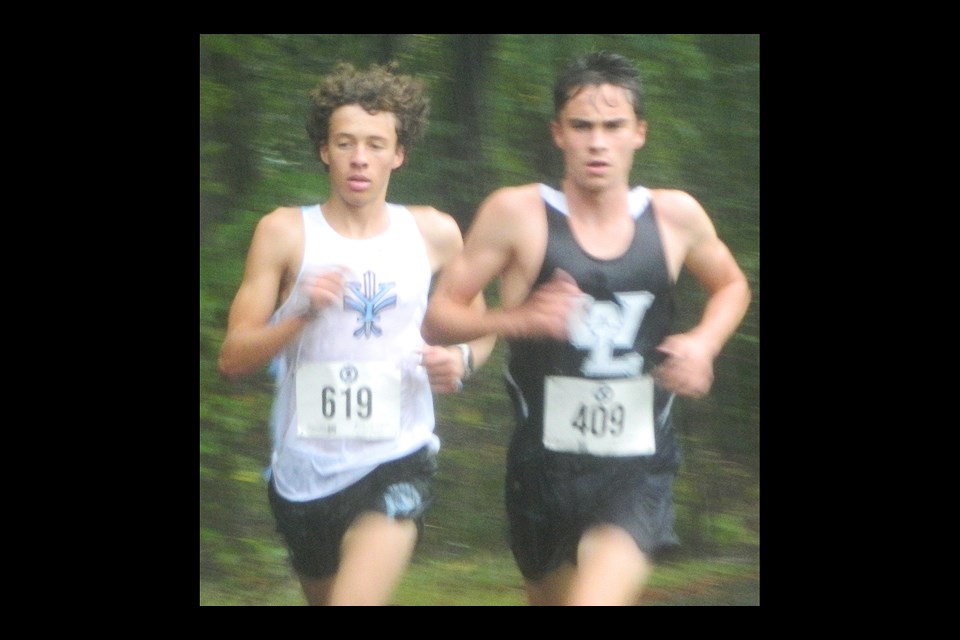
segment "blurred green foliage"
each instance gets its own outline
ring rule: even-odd
[[[715,389],[706,400],[676,402],[677,420],[684,443],[684,463],[676,485],[678,528],[688,559],[727,556],[759,561],[759,35],[515,34],[460,34],[200,35],[200,571],[202,604],[302,604],[270,516],[260,472],[270,456],[267,422],[272,386],[265,372],[232,384],[218,376],[216,361],[230,303],[241,278],[246,251],[257,219],[277,206],[322,202],[328,195],[324,168],[312,154],[304,127],[309,89],[340,60],[360,65],[396,60],[401,71],[424,78],[433,104],[426,137],[391,180],[391,202],[431,204],[454,215],[465,232],[480,201],[496,187],[535,181],[556,182],[563,168],[546,126],[552,115],[551,85],[558,70],[575,55],[604,47],[635,59],[644,78],[649,129],[646,146],[638,153],[632,176],[634,184],[685,189],[704,205],[749,278],[754,297],[746,319],[717,361]],[[504,456],[512,423],[500,376],[507,348],[500,342],[492,359],[470,382],[463,395],[437,397],[438,432],[442,440],[437,505],[430,515],[413,570],[397,597],[400,604],[520,604],[519,579],[507,550],[502,492]],[[695,324],[704,298],[693,282],[683,275],[677,286],[681,328]],[[445,579],[457,581],[464,596],[443,595]]]

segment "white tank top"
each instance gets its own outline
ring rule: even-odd
[[[331,306],[305,327],[298,338],[286,346],[276,359],[276,387],[271,420],[272,446],[271,471],[278,493],[290,501],[305,501],[327,496],[351,485],[383,462],[396,459],[428,445],[434,452],[439,450],[439,440],[434,433],[433,399],[425,371],[419,364],[418,350],[425,344],[419,331],[426,308],[432,274],[423,238],[409,209],[388,203],[389,226],[385,232],[373,238],[353,239],[342,237],[328,224],[319,205],[302,207],[305,242],[303,263],[290,295],[273,315],[274,321],[299,313],[308,302],[300,284],[307,273],[327,271],[334,266],[347,268],[344,304]],[[362,370],[371,363],[384,366],[400,365],[399,432],[386,439],[364,439],[352,437],[316,437],[301,435],[298,417],[297,374],[307,364],[348,361]],[[347,402],[352,400],[354,411],[371,397],[352,395],[331,381],[329,402],[339,402],[338,409],[342,414]],[[310,414],[303,403],[312,401],[317,412],[318,393],[300,399],[301,413]]]

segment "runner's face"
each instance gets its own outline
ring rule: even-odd
[[[335,110],[331,116],[328,140],[320,149],[320,158],[330,167],[331,186],[344,201],[355,206],[385,199],[391,173],[403,163],[404,153],[397,143],[396,120],[394,113],[382,111],[372,115],[358,105],[346,105]]]
[[[600,190],[611,187],[628,185],[634,154],[645,142],[646,122],[636,118],[627,90],[612,85],[586,86],[567,102],[556,119],[551,122],[551,130],[555,144],[564,154],[566,177],[578,185],[590,190]]]

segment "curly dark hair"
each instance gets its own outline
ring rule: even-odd
[[[644,119],[644,92],[638,71],[628,59],[618,54],[604,51],[586,54],[570,63],[557,79],[553,92],[555,115],[558,115],[567,102],[574,97],[585,87],[608,84],[624,88],[630,97],[634,111],[638,119]]]
[[[398,143],[408,154],[412,145],[421,139],[426,127],[429,110],[429,101],[424,94],[423,82],[408,75],[395,74],[396,62],[385,65],[373,65],[366,71],[357,70],[351,63],[339,63],[331,74],[324,77],[318,86],[310,92],[311,104],[306,126],[315,154],[327,140],[331,115],[338,107],[356,104],[373,114],[383,111],[394,113],[396,121]]]

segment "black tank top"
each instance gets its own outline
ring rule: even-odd
[[[511,443],[510,459],[518,461],[541,455],[582,455],[578,454],[556,454],[545,449],[542,443],[543,425],[544,379],[549,375],[613,378],[649,373],[661,359],[655,348],[671,330],[674,313],[673,283],[670,278],[649,192],[640,186],[630,192],[630,212],[635,221],[634,237],[627,251],[619,257],[609,260],[597,259],[586,253],[575,240],[569,224],[565,198],[561,192],[541,184],[541,192],[544,196],[548,228],[548,238],[545,257],[534,287],[550,279],[555,269],[562,269],[573,277],[582,291],[590,295],[608,311],[603,317],[606,322],[633,324],[622,327],[632,339],[603,347],[612,350],[612,360],[625,362],[632,359],[635,370],[629,373],[591,372],[585,364],[592,347],[547,339],[514,339],[508,341],[510,349],[507,384],[513,402],[517,420]],[[649,457],[652,464],[673,466],[676,462],[675,439],[669,417],[672,394],[656,386],[654,399],[656,453]],[[650,303],[642,314],[627,312],[625,300],[642,298]]]

